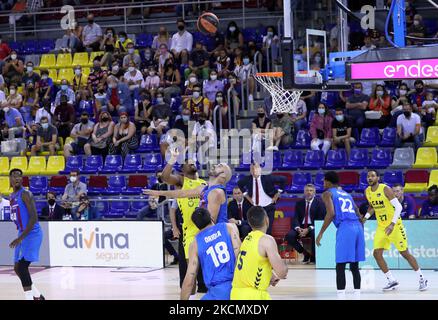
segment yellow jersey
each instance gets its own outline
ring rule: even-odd
[[[194,211],[199,205],[200,201],[200,197],[196,197],[192,198],[181,198],[177,199],[178,205],[181,211],[183,219],[182,230],[183,228],[183,243],[185,251],[186,257],[188,259],[188,249],[195,236],[199,230],[196,226],[192,221],[191,217]],[[194,189],[202,185],[206,185],[206,182],[202,179],[189,179],[185,177],[183,183],[182,190],[189,190]]]
[[[370,206],[374,209],[378,226],[379,227],[385,228],[391,223],[394,216],[395,209],[388,199],[385,195],[384,190],[387,186],[384,184],[380,184],[375,192],[371,190],[371,186],[366,189],[365,194]],[[401,218],[399,217],[398,223],[401,223]]]
[[[232,285],[233,289],[247,288],[251,288],[262,291],[267,291],[267,289],[270,284],[272,273],[272,267],[267,257],[260,256],[259,249],[259,239],[265,235],[263,232],[257,230],[249,233],[242,243],[236,264]]]

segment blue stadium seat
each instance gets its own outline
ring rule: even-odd
[[[317,172],[317,174],[315,176],[314,183],[316,191],[316,192],[320,193],[324,191],[324,172]]]
[[[289,192],[294,193],[303,193],[305,185],[312,182],[312,178],[310,173],[306,172],[295,172],[293,176],[293,180],[290,190],[289,188]]]
[[[101,155],[94,155],[86,157],[86,161],[84,167],[82,171],[82,173],[88,174],[95,173],[99,172],[102,168],[103,166],[103,159]]]
[[[234,187],[238,185],[237,184],[238,180],[243,176],[237,174],[233,174],[229,182],[227,183],[226,187],[226,191],[228,194],[232,194]]]
[[[396,184],[402,184],[400,185],[404,186],[404,181],[403,172],[401,171],[385,171],[383,177],[383,183],[386,184],[391,187],[395,185]]]
[[[363,171],[360,173],[359,184],[355,191],[363,193],[365,190],[369,185],[367,179],[367,177],[368,171]]]
[[[380,148],[378,149],[374,149],[372,155],[371,161],[369,167],[370,168],[377,169],[382,168],[386,168],[390,166],[392,162],[392,154],[391,149],[389,149],[385,148],[385,149]]]
[[[161,170],[162,168],[162,159],[161,154],[157,153],[147,153],[144,159],[144,163],[140,171],[140,172],[153,173]]]
[[[322,168],[324,165],[324,152],[321,150],[308,150],[305,157],[304,162],[303,169],[308,170],[314,170]]]
[[[21,49],[21,54],[33,54],[38,52],[37,48],[38,46],[38,42],[35,40],[27,40],[23,42],[22,51]]]
[[[350,158],[347,165],[347,168],[355,169],[355,168],[359,169],[367,167],[369,163],[368,149],[352,149],[351,151]]]
[[[44,40],[40,40],[38,44],[37,51],[38,54],[45,54],[50,52],[55,49],[55,40],[51,39],[42,39]]]
[[[47,193],[48,189],[48,181],[47,177],[43,176],[32,176],[31,178],[30,176],[29,186],[29,190],[35,195],[44,195]]]
[[[309,113],[308,122],[310,126],[310,122],[311,123],[314,116],[316,112],[314,111],[316,110],[311,110]]]
[[[135,151],[140,152],[154,151],[158,151],[160,150],[158,142],[157,137],[155,134],[147,135],[147,134],[142,136],[140,141],[139,148]]]
[[[250,152],[246,152],[248,153],[243,153],[241,158],[239,166],[235,167],[235,170],[238,171],[249,171],[252,160],[252,153]]]
[[[327,156],[327,160],[326,164],[324,168],[327,169],[339,169],[345,167],[347,163],[347,161],[345,149],[340,149],[336,150],[329,150]]]
[[[282,167],[283,170],[291,170],[295,169],[300,168],[302,167],[304,162],[303,155],[302,151],[298,150],[289,150],[284,153],[284,155]]]
[[[20,42],[11,41],[9,42],[8,43],[8,44],[10,48],[10,49],[15,51],[19,54],[23,53],[22,52],[22,43]]]
[[[42,211],[43,208],[49,205],[48,204],[46,201],[35,201],[36,209],[39,217],[41,215]]]
[[[81,100],[75,109],[76,109],[76,114],[77,118],[80,118],[80,116],[83,112],[87,112],[89,115],[93,115],[94,111],[94,109],[93,102],[89,100]]]
[[[107,217],[116,218],[120,218],[124,216],[129,211],[130,205],[129,199],[120,197],[119,199],[121,200],[117,201],[112,201],[110,204],[110,209],[108,214]]]
[[[147,188],[149,189],[153,189],[152,188],[158,181],[157,177],[154,175],[153,175],[149,177],[148,184]]]
[[[142,159],[140,154],[128,154],[125,158],[123,167],[120,171],[120,172],[127,173],[134,173],[140,170],[142,165]]]
[[[126,188],[126,177],[117,175],[115,176],[110,176],[108,180],[108,188],[102,193],[105,194],[112,195],[117,194],[121,194]]]
[[[121,164],[123,163],[121,155],[108,155],[105,160],[105,162],[104,166],[100,172],[103,173],[115,173],[120,171],[121,170],[123,165]]]
[[[395,146],[396,134],[396,128],[386,127],[383,132],[382,137],[380,144],[381,147],[393,147]]]
[[[295,149],[309,149],[310,147],[311,137],[308,131],[306,130],[299,130],[297,134],[297,138],[295,144]]]
[[[265,167],[266,165],[271,166],[273,170],[279,169],[282,165],[281,157],[281,153],[279,152],[274,152],[267,152],[265,155],[264,162],[261,166],[261,167]]]
[[[372,128],[364,128],[361,133],[360,140],[356,145],[360,147],[374,147],[378,145],[379,145],[380,140],[379,129],[376,127]]]
[[[93,205],[96,209],[97,210],[97,214],[102,217],[106,217],[108,215],[109,209],[109,202],[101,198],[97,198]]]
[[[137,213],[142,209],[147,206],[148,206],[148,202],[146,198],[141,197],[139,198],[143,201],[132,201],[131,204],[131,213],[135,213],[135,215],[127,215],[130,216],[136,216]],[[136,200],[138,200],[137,198]]]
[[[83,159],[82,155],[72,155],[66,159],[66,163],[65,168],[63,171],[60,171],[60,174],[68,174],[72,171],[77,170],[81,172],[83,168]]]
[[[153,39],[153,35],[151,34],[140,34],[136,36],[136,45],[137,47],[144,48],[152,45]]]

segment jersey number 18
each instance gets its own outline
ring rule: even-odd
[[[211,246],[206,250],[207,254],[211,256],[212,259],[215,266],[215,267],[219,267],[221,265],[219,264],[224,264],[228,262],[230,260],[230,256],[227,245],[226,243],[222,241],[223,242],[219,242],[213,246]]]

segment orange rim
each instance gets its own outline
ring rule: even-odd
[[[256,73],[256,76],[264,76],[273,77],[282,78],[283,76],[283,72],[266,72],[262,73]]]

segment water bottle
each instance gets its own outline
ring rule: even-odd
[[[6,221],[10,220],[11,207],[9,206],[4,206],[2,211],[1,213],[2,215],[1,220],[5,220]]]

